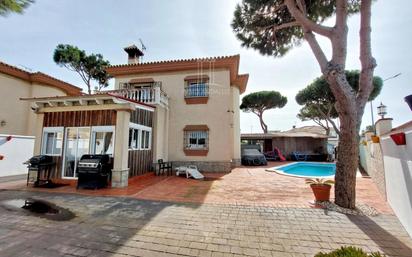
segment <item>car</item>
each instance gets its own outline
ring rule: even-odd
[[[256,149],[242,149],[241,159],[242,165],[251,165],[255,166],[262,165],[267,165],[267,161],[264,155]]]

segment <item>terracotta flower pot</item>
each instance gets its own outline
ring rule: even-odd
[[[391,134],[390,136],[397,146],[398,145],[406,145],[406,142],[405,133],[401,132],[402,133]]]
[[[316,201],[329,201],[330,199],[330,195],[331,185],[325,184],[312,184],[310,185],[315,197]]]
[[[372,142],[375,143],[379,143],[380,141],[379,137],[377,136],[371,136]]]
[[[404,98],[405,100],[409,106],[412,111],[412,95],[409,95]]]

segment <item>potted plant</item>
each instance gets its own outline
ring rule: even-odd
[[[409,106],[412,111],[412,95],[409,95],[404,98],[405,100]]]
[[[315,196],[315,200],[318,201],[329,201],[330,197],[330,193],[331,187],[334,183],[334,181],[332,180],[327,180],[319,178],[314,178],[316,179],[306,179],[306,184],[309,184]]]
[[[400,132],[400,133],[391,134],[390,136],[397,146],[398,145],[406,145],[406,139],[405,134],[404,132]]]
[[[375,143],[379,143],[380,141],[379,136],[371,136],[372,142]]]

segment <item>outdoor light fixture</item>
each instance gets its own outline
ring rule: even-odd
[[[0,127],[2,127],[6,126],[7,122],[5,120],[1,120],[0,123]]]
[[[387,108],[386,106],[382,104],[382,101],[381,104],[377,107],[378,111],[378,115],[380,115],[383,120],[384,117],[387,113]]]

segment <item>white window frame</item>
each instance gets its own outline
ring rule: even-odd
[[[150,129],[150,131],[148,130],[142,129],[140,133],[141,134],[140,139],[141,137],[141,142],[139,143],[142,143],[144,137],[143,136],[144,133],[142,132],[147,132],[149,136],[149,141],[147,145],[148,145],[147,149],[146,147],[142,147],[142,145],[140,145],[140,150],[150,150],[151,148],[151,143],[152,139],[151,141],[152,137],[151,139],[152,134]]]
[[[140,142],[141,139],[140,138],[141,134],[140,136],[140,130],[136,128],[132,127],[129,127],[129,134],[131,129],[132,131],[133,135],[135,131],[136,130],[137,130],[138,136],[137,141],[136,143],[137,147],[133,146],[129,146],[128,144],[128,149],[131,150],[139,150]],[[132,134],[132,139],[133,141],[133,136]],[[130,138],[130,135],[129,136]]]
[[[41,142],[41,153],[45,155],[46,147],[46,133],[61,133],[62,135],[62,139],[60,151],[59,153],[49,154],[46,155],[53,156],[61,156],[63,151],[64,139],[64,127],[43,127],[42,137]],[[53,148],[54,150],[54,147]]]
[[[66,148],[68,133],[68,129],[73,128],[77,130],[77,133],[79,129],[90,129],[89,140],[89,150],[87,154],[90,154],[91,146],[91,126],[81,126],[79,127],[64,127],[64,147],[62,159],[62,169],[61,171],[63,180],[64,179],[72,179],[76,180],[79,178],[76,176],[69,176],[65,176],[65,163],[66,153],[67,149]],[[78,141],[76,147],[76,156],[77,158],[78,150]],[[77,166],[78,163],[76,163],[74,173],[74,175],[76,174]]]
[[[139,130],[138,131],[138,137],[137,148],[129,148],[129,150],[151,150],[152,144],[152,128],[150,127],[139,124],[133,123],[129,123],[129,129]],[[141,144],[143,139],[143,131],[147,131],[149,133],[149,137],[148,148],[143,148]]]
[[[115,147],[115,126],[93,126],[91,127],[90,146],[90,152],[93,153],[95,152],[95,132],[112,132],[113,134],[113,154],[108,154],[112,157],[114,157]]]

